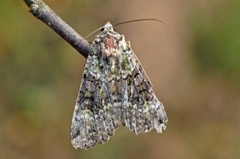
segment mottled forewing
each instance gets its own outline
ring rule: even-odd
[[[114,133],[118,125],[118,120],[113,113],[108,109],[112,107],[110,102],[109,91],[109,85],[104,79],[105,74],[103,69],[101,68],[103,64],[101,58],[98,54],[91,53],[88,57],[84,70],[79,92],[73,115],[72,121],[71,132],[71,139],[72,145],[76,148],[87,149],[96,145],[96,144],[100,144],[107,141]]]
[[[162,129],[165,129],[168,120],[164,108],[163,104],[157,99],[153,91],[151,84],[140,63],[133,51],[128,44],[129,50],[122,53],[122,68],[123,88],[123,92],[125,95],[125,102],[122,106],[122,116],[121,120],[123,124],[136,134],[148,132],[154,128],[159,132],[162,132]]]

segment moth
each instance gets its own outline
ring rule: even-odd
[[[95,38],[91,45],[92,50],[88,56],[86,62],[74,111],[73,113],[71,129],[71,142],[74,148],[87,149],[99,144],[101,144],[109,140],[120,124],[129,128],[132,132],[136,134],[149,132],[154,128],[160,134],[166,127],[168,120],[163,104],[157,99],[154,93],[150,82],[145,72],[136,56],[130,46],[130,42],[126,42],[124,35],[117,33],[108,21],[101,29],[100,33]]]

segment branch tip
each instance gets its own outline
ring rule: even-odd
[[[29,8],[31,13],[37,18],[43,22],[52,29],[66,41],[73,47],[81,54],[86,58],[91,50],[91,49],[90,45],[86,39],[85,39],[80,35],[72,28],[65,22],[50,8],[41,0],[24,0],[25,4],[26,3]]]

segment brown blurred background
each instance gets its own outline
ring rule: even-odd
[[[124,34],[131,43],[133,49],[139,58],[154,86],[154,90],[157,96],[164,104],[168,115],[169,121],[167,128],[162,134],[158,134],[154,131],[136,136],[126,128],[121,126],[109,142],[86,151],[73,149],[70,142],[70,129],[72,114],[79,87],[83,67],[86,60],[55,33],[29,13],[24,1],[2,1],[0,7],[0,155],[0,159],[136,159],[227,159],[240,159],[240,153],[240,18],[240,0],[214,0],[210,1],[184,0],[175,1],[161,0],[150,0],[146,1],[134,0],[130,1],[96,0],[44,0],[48,5],[76,30],[83,36],[102,26],[108,21],[113,23],[142,18],[157,18],[165,22],[165,25],[154,22],[143,22],[126,24],[115,28],[118,32]]]

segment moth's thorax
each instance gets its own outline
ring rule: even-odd
[[[103,38],[103,43],[102,52],[105,56],[109,57],[107,56],[119,56],[120,52],[121,54],[118,38],[117,40],[114,36],[107,34],[105,38]]]
[[[101,46],[101,53],[103,53],[103,55],[107,57],[110,56],[118,56],[121,52],[122,48],[123,50],[124,48],[123,44],[126,43],[124,36],[119,34],[120,33],[115,32],[112,25],[109,22],[105,24],[105,25],[101,30],[101,31],[96,37],[94,41],[95,44],[100,44]]]

